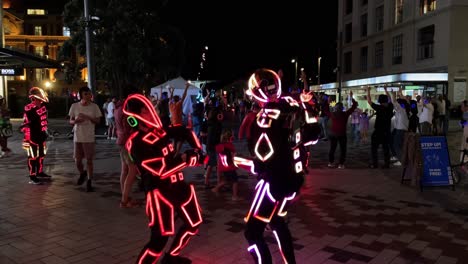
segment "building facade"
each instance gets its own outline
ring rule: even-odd
[[[362,93],[365,86],[372,86],[375,94],[380,93],[381,87],[385,84],[396,89],[403,86],[404,94],[430,96],[444,93],[453,103],[458,104],[467,98],[466,83],[468,76],[468,35],[466,31],[468,27],[468,0],[340,0],[338,10],[338,34],[341,41],[341,46],[338,50],[338,61],[341,78],[341,86],[344,93],[350,89],[357,90],[358,94]],[[323,90],[336,89],[340,87],[339,82],[328,84],[313,88]]]

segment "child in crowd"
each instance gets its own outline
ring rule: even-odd
[[[215,193],[219,193],[220,189],[226,184],[226,181],[232,182],[232,201],[239,201],[240,199],[238,191],[238,177],[236,172],[237,168],[233,163],[233,158],[235,155],[235,148],[232,142],[233,140],[233,132],[228,129],[223,131],[221,138],[221,142],[216,145],[216,150],[218,161],[218,171],[221,175],[221,179],[217,182],[219,183],[211,190]]]
[[[368,109],[364,109],[366,110],[360,114],[359,123],[359,129],[360,133],[361,143],[367,143],[368,141],[368,137],[369,121],[373,116],[374,115],[369,116],[368,113]]]

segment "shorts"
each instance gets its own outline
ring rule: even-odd
[[[109,126],[115,126],[115,118],[113,117],[109,118],[106,118],[107,124]]]
[[[95,156],[95,142],[84,142],[86,143],[80,142],[74,142],[74,159],[81,160],[84,158],[88,160],[93,160]]]
[[[236,171],[234,170],[230,171],[227,171],[223,172],[223,175],[226,181],[233,182],[235,183],[238,182],[238,176]]]
[[[207,150],[207,154],[209,158],[208,163],[207,165],[210,166],[217,166],[217,154],[215,150]]]

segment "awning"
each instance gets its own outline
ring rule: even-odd
[[[60,68],[62,67],[59,62],[49,59],[38,56],[19,50],[7,48],[0,48],[0,68],[9,67],[34,68]]]

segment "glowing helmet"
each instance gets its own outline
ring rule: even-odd
[[[34,99],[39,100],[43,102],[49,102],[47,93],[42,89],[38,87],[32,87],[29,91],[29,97],[30,99]]]
[[[155,110],[154,106],[149,99],[144,96],[140,94],[131,94],[125,101],[123,105],[123,112],[128,116],[127,120],[131,127],[136,127],[138,124],[138,122],[143,122],[146,126],[158,129],[163,129],[163,127],[159,117]]]
[[[277,73],[272,70],[268,69],[257,69],[251,76],[248,82],[248,95],[251,95],[258,102],[262,104],[279,99],[281,95],[281,82],[280,78]]]

